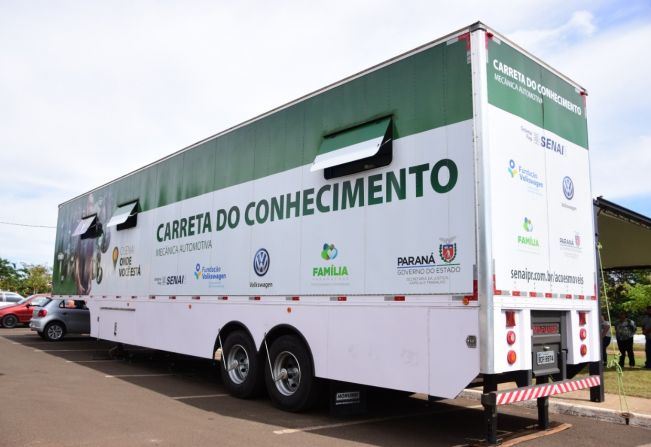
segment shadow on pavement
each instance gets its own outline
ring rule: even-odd
[[[366,414],[349,417],[334,417],[329,412],[325,401],[317,408],[304,414],[288,413],[274,408],[266,397],[244,401],[228,396],[221,382],[219,371],[220,363],[205,359],[153,350],[127,346],[117,358],[109,353],[116,343],[96,340],[86,336],[66,337],[63,341],[53,343],[42,340],[35,334],[23,331],[12,333],[1,329],[0,335],[11,341],[96,371],[104,375],[107,380],[121,380],[155,392],[196,408],[224,416],[271,425],[276,436],[289,436],[293,433],[305,431],[327,437],[382,446],[397,445],[456,445],[483,438],[484,432],[482,410],[476,402],[459,399],[428,402],[425,398],[379,389],[369,389]],[[513,433],[525,430],[536,422],[535,417],[527,418],[500,413],[499,427],[505,433]]]

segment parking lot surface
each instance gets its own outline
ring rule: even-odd
[[[63,342],[46,342],[28,330],[22,329],[0,330],[0,446],[224,446],[265,445],[275,446],[402,445],[455,446],[468,444],[484,437],[482,411],[476,401],[459,399],[428,402],[425,398],[373,390],[369,392],[368,411],[363,415],[343,418],[330,415],[326,404],[305,414],[288,413],[275,409],[266,397],[244,401],[228,396],[219,380],[219,362],[127,346],[125,354],[110,352],[114,344],[83,336],[66,338]],[[568,416],[551,415],[555,424],[570,423],[572,428],[528,441],[526,446],[589,445],[639,446],[651,441],[651,431]],[[530,410],[514,407],[500,410],[499,427],[506,439],[514,439],[531,432],[530,427],[536,423],[536,414]]]

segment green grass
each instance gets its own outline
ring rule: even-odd
[[[643,368],[645,357],[643,345],[635,345],[635,353],[636,366],[632,368],[628,367],[628,358],[626,358],[625,366],[623,369],[623,377],[624,393],[628,396],[633,396],[651,399],[651,370]],[[617,377],[616,368],[612,367],[604,369],[604,378],[605,392],[608,393],[618,394]],[[608,358],[609,364],[613,357],[609,350]],[[641,352],[638,347],[641,347]]]

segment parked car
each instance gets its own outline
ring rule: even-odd
[[[90,313],[84,300],[72,300],[55,298],[42,307],[34,308],[31,321],[29,326],[32,331],[35,331],[43,338],[50,341],[59,341],[67,334],[81,334],[90,332]]]
[[[6,307],[0,308],[0,326],[7,328],[13,328],[20,324],[28,324],[32,316],[34,307],[46,305],[51,299],[49,294],[35,294],[23,299],[17,303]]]
[[[0,291],[0,308],[9,306],[13,306],[25,298],[19,294],[14,292],[4,291]]]

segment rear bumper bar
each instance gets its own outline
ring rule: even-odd
[[[566,380],[559,382],[540,384],[514,389],[489,392],[482,395],[482,404],[496,406],[511,404],[522,401],[531,400],[565,393],[598,386],[601,384],[600,376],[592,375],[587,377],[576,379]]]

